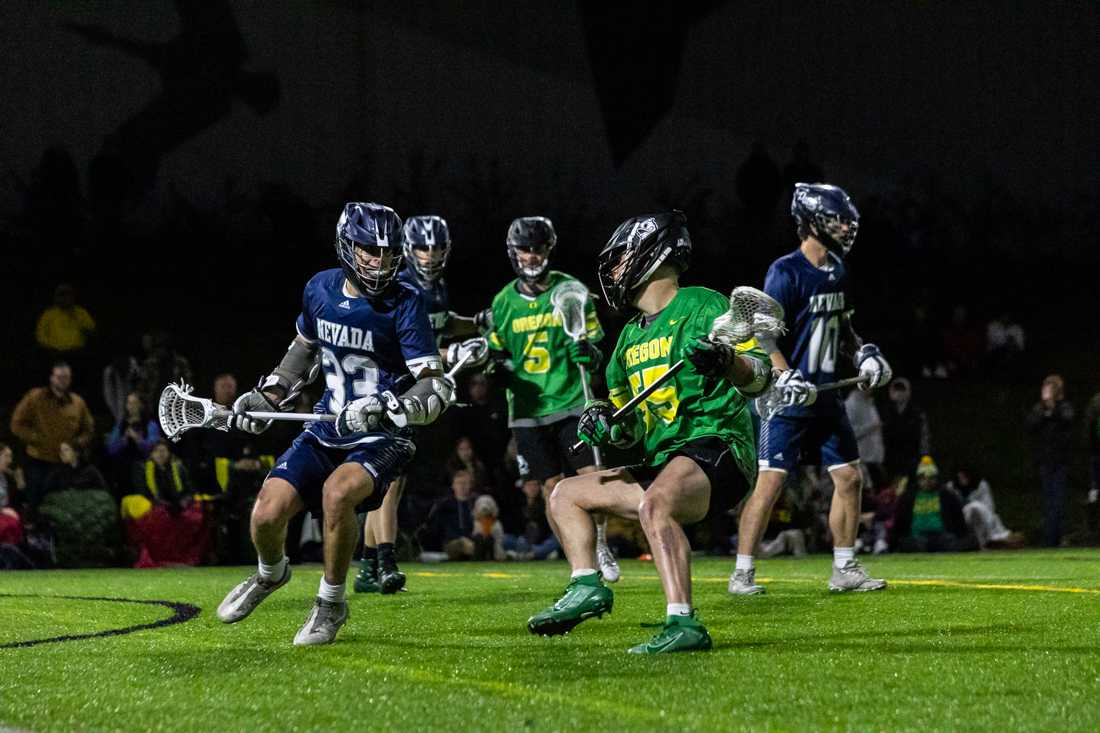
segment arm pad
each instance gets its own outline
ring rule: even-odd
[[[285,390],[285,395],[279,404],[280,408],[292,405],[304,387],[312,382],[320,372],[320,364],[317,356],[318,350],[316,345],[297,337],[291,343],[284,357],[275,369],[261,384],[261,390],[277,386]]]
[[[435,421],[454,401],[454,384],[447,378],[440,376],[420,378],[411,388],[399,397],[401,414],[405,417],[405,423],[409,425],[426,425]]]

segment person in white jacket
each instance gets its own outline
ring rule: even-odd
[[[1009,530],[997,514],[990,483],[967,468],[959,468],[953,481],[948,482],[947,487],[957,492],[962,500],[965,521],[978,540],[980,548],[985,549],[991,545],[1010,546],[1018,546],[1022,544],[1020,535]]]

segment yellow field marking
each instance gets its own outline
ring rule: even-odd
[[[1067,587],[1033,584],[991,583],[958,581],[946,579],[887,579],[890,584],[896,585],[991,590],[1010,590],[1015,591],[1090,594],[1100,595],[1100,589],[1094,588]],[[756,580],[762,583],[820,583],[821,579],[811,578],[785,578],[761,577]],[[476,574],[482,577],[497,579],[520,579],[530,575],[495,571],[488,571]],[[409,574],[422,577],[448,577],[469,576],[465,573],[450,573],[431,571],[418,571]],[[693,582],[718,583],[728,583],[728,576],[693,576]],[[628,579],[635,579],[656,581],[660,578],[654,574],[629,575]]]

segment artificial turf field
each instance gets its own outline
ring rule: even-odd
[[[396,596],[352,596],[350,620],[333,646],[299,649],[289,643],[309,608],[321,572],[318,566],[295,567],[295,578],[247,619],[230,627],[213,616],[218,601],[248,570],[241,568],[8,572],[0,577],[0,729],[237,731],[344,730],[538,731],[705,730],[1100,730],[1100,551],[1053,551],[871,558],[866,564],[893,585],[885,592],[835,597],[824,588],[830,557],[765,561],[757,572],[768,584],[767,596],[732,599],[725,592],[732,559],[698,559],[694,566],[696,604],[716,643],[712,652],[637,658],[624,650],[654,633],[639,624],[661,620],[665,608],[654,568],[648,563],[625,561],[612,615],[586,622],[566,637],[536,638],[525,630],[525,618],[556,599],[568,576],[565,563],[407,565],[410,591]],[[16,646],[26,642],[147,624],[189,613],[187,608],[101,600],[74,600],[62,596],[169,601],[202,609],[189,621],[117,635]]]

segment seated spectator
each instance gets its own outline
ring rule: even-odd
[[[472,440],[467,437],[461,437],[456,441],[453,453],[448,459],[445,465],[448,476],[452,476],[456,472],[460,470],[467,471],[472,476],[476,490],[484,490],[488,483],[488,475],[484,464],[475,452]]]
[[[1023,545],[1020,535],[1007,529],[996,512],[991,487],[988,481],[966,468],[958,468],[954,481],[949,481],[946,487],[958,493],[963,503],[963,511],[966,522],[982,549],[992,546],[1006,546],[1019,547]]]
[[[499,561],[505,559],[506,536],[499,520],[499,509],[494,499],[488,495],[482,495],[475,500],[473,511],[475,522],[472,538],[475,546],[474,555],[474,560],[494,560]],[[512,541],[513,547],[515,538],[511,536],[507,536]]]
[[[526,481],[522,482],[522,491],[526,500],[522,509],[523,529],[523,535],[532,550],[532,559],[557,559],[560,551],[560,546],[548,523],[545,501],[542,495],[541,487],[537,482]]]
[[[442,549],[451,560],[471,559],[474,555],[475,545],[472,537],[474,529],[472,492],[474,487],[474,476],[466,469],[459,469],[452,474],[451,481],[452,495],[437,501],[431,509],[425,531],[424,545]]]
[[[899,499],[895,528],[896,544],[900,552],[957,552],[977,549],[977,542],[969,532],[958,494],[940,485],[938,468],[930,456],[923,456],[916,471],[917,479],[917,490],[909,490]]]
[[[62,442],[60,448],[61,463],[51,470],[47,478],[44,494],[69,490],[91,490],[108,491],[108,485],[101,472],[93,465],[83,462],[79,453],[69,442]]]
[[[146,460],[153,446],[162,438],[159,427],[155,420],[149,419],[140,396],[137,392],[132,392],[126,396],[124,417],[116,423],[106,440],[106,450],[113,466],[112,475],[115,486],[121,489],[129,486],[134,464]]]
[[[135,466],[132,486],[135,493],[124,497],[122,503],[122,516],[132,543],[136,546],[139,554],[135,567],[152,567],[177,564],[196,565],[204,558],[209,541],[209,532],[200,503],[194,501],[189,476],[182,462],[172,454],[168,442],[162,439],[153,447],[148,460]]]
[[[22,470],[14,465],[14,453],[10,446],[0,443],[0,545],[20,545],[23,538],[23,525],[22,518],[16,508],[19,502],[16,492],[21,492],[25,487]]]
[[[66,362],[56,362],[51,369],[48,386],[34,388],[28,391],[16,406],[11,419],[11,431],[26,445],[27,503],[34,508],[44,493],[48,473],[61,463],[60,446],[66,441],[79,450],[87,449],[94,435],[94,420],[83,398],[71,391],[72,370]]]

